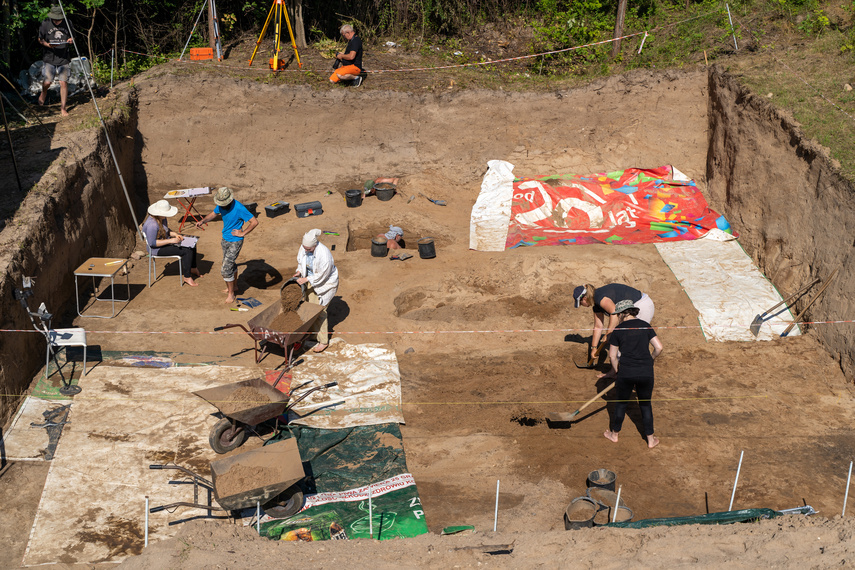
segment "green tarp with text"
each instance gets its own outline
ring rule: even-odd
[[[290,435],[295,437],[308,474],[305,505],[299,513],[286,519],[273,519],[266,515],[261,520],[261,534],[270,538],[286,540],[319,540],[365,538],[384,539],[417,536],[428,531],[414,479],[408,472],[398,423],[333,430],[318,429],[289,425]],[[289,437],[289,432],[284,432],[277,440]]]

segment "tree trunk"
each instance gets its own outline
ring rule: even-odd
[[[95,65],[93,54],[91,37],[93,29],[95,24],[95,20],[97,12],[97,8],[93,7],[90,22],[89,28],[87,32],[87,45],[89,61],[90,65]]]
[[[296,46],[301,49],[307,47],[303,14],[303,4],[302,0],[288,0],[287,6],[293,30]]]
[[[2,35],[2,56],[0,60],[5,63],[5,67],[11,68],[11,17],[10,6],[11,0],[6,0],[2,2],[3,21],[4,25]]]
[[[209,0],[208,5],[208,32],[209,46],[214,52],[216,51],[215,38],[214,25],[213,4],[214,0]]]
[[[614,38],[620,38],[623,34],[624,21],[627,4],[627,0],[619,0],[616,21],[614,31]],[[613,59],[617,57],[620,52],[620,47],[621,41],[617,39],[613,42],[612,57]]]

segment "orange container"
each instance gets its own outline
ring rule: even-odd
[[[194,61],[207,60],[213,60],[213,48],[190,48],[190,59]]]

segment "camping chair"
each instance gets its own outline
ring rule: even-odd
[[[50,323],[53,316],[47,312],[43,302],[36,313],[28,311],[32,322],[35,329],[43,334],[47,342],[47,347],[45,373],[45,379],[48,379],[48,371],[51,357],[53,357],[64,383],[65,381],[57,355],[57,350],[63,347],[76,346],[83,347],[83,375],[86,376],[87,344],[85,329],[79,327],[73,328],[52,329]],[[35,317],[39,318],[38,323]]]
[[[155,259],[174,259],[178,261],[179,267],[178,275],[180,282],[180,286],[183,286],[184,282],[182,269],[181,256],[175,255],[170,256],[156,255],[152,255],[151,248],[145,239],[149,259],[148,270],[148,287],[150,288],[152,284],[152,272],[155,272],[155,281],[156,279],[156,270]],[[140,229],[142,229],[142,225],[140,225]]]

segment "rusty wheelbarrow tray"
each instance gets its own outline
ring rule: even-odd
[[[281,303],[275,303],[248,321],[246,325],[238,324],[228,324],[224,326],[214,328],[215,331],[236,327],[240,327],[255,341],[255,360],[258,364],[263,358],[267,345],[258,350],[260,342],[271,343],[281,346],[286,352],[288,360],[288,368],[292,366],[294,345],[304,339],[322,311],[324,307],[314,303],[302,302],[296,311],[303,324],[294,331],[277,331],[270,328],[270,324],[282,313]]]
[[[296,441],[292,438],[212,462],[210,466],[212,480],[208,480],[188,469],[174,464],[149,465],[149,469],[176,469],[193,478],[194,492],[194,502],[177,502],[151,508],[149,512],[154,513],[180,506],[192,507],[210,511],[233,511],[254,507],[259,503],[266,506],[266,510],[277,509],[276,516],[290,516],[302,507],[303,495],[297,483],[306,476]],[[217,506],[199,503],[199,486],[212,490]]]
[[[283,371],[272,386],[263,379],[257,378],[192,392],[215,407],[224,416],[212,429],[209,436],[209,443],[214,451],[221,454],[227,453],[243,444],[248,436],[248,426],[255,426],[285,414],[290,407],[297,404],[314,391],[336,386],[338,382],[332,382],[306,390],[298,397],[291,402],[291,395],[281,392],[275,388],[285,371]],[[259,395],[255,401],[236,401],[231,398],[236,391],[247,388],[253,389]]]

